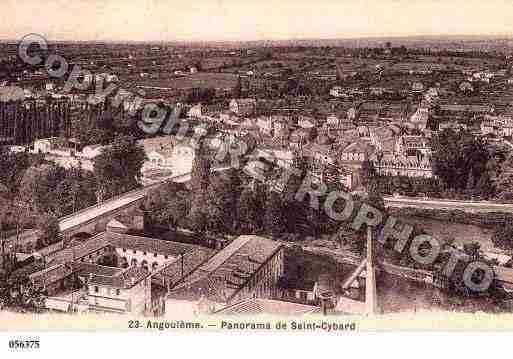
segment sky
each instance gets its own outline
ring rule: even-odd
[[[51,40],[104,41],[176,41],[253,40],[323,39],[394,36],[441,35],[513,35],[513,1],[509,0],[292,0],[0,0],[0,39],[18,40],[28,33],[37,33]]]

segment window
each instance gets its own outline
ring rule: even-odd
[[[137,251],[135,250],[133,250],[133,254],[136,254]]]
[[[99,290],[98,286],[94,286],[94,292],[97,293],[99,292]]]
[[[123,248],[122,251],[125,252],[126,252],[126,248]]]
[[[116,295],[119,296],[120,294],[120,289],[116,289]]]
[[[158,254],[156,253],[154,253],[154,257],[157,257]]]
[[[165,259],[168,259],[170,257],[167,255],[165,255]]]
[[[143,252],[143,255],[147,255],[147,252]]]
[[[92,259],[92,255],[89,255],[89,259]]]

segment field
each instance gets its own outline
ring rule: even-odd
[[[170,88],[184,90],[194,88],[207,88],[230,89],[236,86],[237,80],[237,76],[235,75],[223,73],[197,73],[195,74],[187,75],[183,77],[178,77],[163,79],[141,79],[137,81],[137,86],[143,86],[163,88]]]

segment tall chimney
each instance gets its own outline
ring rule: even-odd
[[[367,250],[366,273],[366,282],[365,293],[366,315],[373,315],[378,314],[378,310],[377,295],[375,273],[373,248],[372,227],[367,226]]]
[[[321,307],[322,313],[325,317],[327,314],[327,303],[326,299],[322,298],[321,301]]]

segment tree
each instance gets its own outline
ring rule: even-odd
[[[129,191],[138,187],[141,174],[141,169],[146,158],[144,150],[136,141],[134,137],[121,135],[116,137],[111,146],[105,148],[100,155],[95,158],[94,163],[94,173],[98,184],[98,188],[103,195],[112,196]]]
[[[87,175],[79,168],[66,169],[54,164],[44,164],[37,166],[32,166],[26,170],[21,180],[20,187],[20,197],[40,212],[51,212],[58,216],[66,215],[91,205],[95,203],[95,197],[96,183],[93,177]]]
[[[239,198],[237,206],[238,220],[238,228],[240,233],[247,234],[255,233],[259,231],[261,226],[261,222],[259,219],[263,210],[261,206],[261,202],[256,196],[256,194],[250,186],[244,188]]]
[[[465,253],[473,258],[475,258],[479,256],[481,246],[478,241],[477,243],[476,241],[469,243],[465,243],[463,247],[463,250]]]
[[[473,195],[474,195],[475,185],[474,175],[473,175],[472,171],[469,171],[469,173],[466,186],[466,190],[468,194]]]
[[[208,213],[205,211],[207,210],[205,205],[207,201],[207,196],[202,193],[195,193],[192,198],[191,205],[187,218],[189,228],[194,231],[200,233],[205,233],[207,229]]]
[[[0,308],[5,307],[19,311],[41,312],[43,310],[44,306],[45,297],[41,291],[33,285],[25,278],[18,278],[10,276],[1,281],[0,286]]]
[[[283,215],[283,210],[282,201],[279,194],[273,191],[269,191],[265,204],[264,221],[264,227],[265,231],[273,236],[276,236],[284,232],[285,230]]]
[[[369,160],[362,161],[362,165],[360,170],[361,182],[363,186],[367,186],[374,177],[375,177],[376,173],[375,169],[373,165]]]
[[[475,190],[481,196],[485,198],[489,198],[494,192],[494,189],[488,173],[484,172],[485,173],[482,173],[476,185]]]
[[[242,83],[241,78],[242,77],[238,76],[236,85],[235,86],[232,90],[232,96],[235,98],[240,98],[242,93]]]
[[[198,191],[206,191],[209,185],[209,180],[211,169],[211,161],[208,157],[205,149],[203,144],[199,143],[197,148],[196,148],[194,160],[191,173],[191,186],[195,194]]]
[[[24,152],[22,153],[9,153],[5,148],[0,148],[0,183],[6,186],[7,189],[12,193],[16,193],[20,179],[26,169],[30,166],[30,162],[28,154]]]
[[[491,239],[495,247],[500,248],[505,250],[509,250],[513,249],[513,224],[510,222],[508,222],[503,225],[497,226]]]
[[[238,191],[239,181],[237,177],[229,174],[221,173],[220,174],[212,175],[210,181],[207,193],[207,197],[208,199],[206,204],[207,220],[207,229],[212,232],[222,233],[232,231],[236,222],[236,199]]]
[[[183,221],[188,212],[188,206],[190,199],[189,193],[181,186],[175,183],[169,183],[163,188],[151,193],[146,201],[144,206],[150,218],[151,223],[176,227],[185,223]]]
[[[97,185],[94,177],[90,175],[79,167],[73,167],[64,171],[64,178],[58,182],[57,186],[52,189],[52,202],[56,204],[52,205],[53,213],[59,217],[73,213],[79,210],[92,205],[96,202],[96,196],[95,196]]]
[[[470,172],[475,173],[482,173],[486,170],[486,166],[489,156],[485,145],[482,140],[465,131],[461,131],[457,133],[449,129],[441,132],[437,135],[433,137],[432,142],[433,153],[432,157],[433,161],[433,172],[443,180],[450,188],[463,191],[466,187]]]
[[[47,213],[45,213],[38,217],[37,224],[38,231],[39,229],[41,242],[46,245],[49,245],[56,242],[58,239],[60,230],[59,227],[59,222],[58,218],[54,215]]]
[[[366,203],[372,206],[377,209],[384,211],[385,210],[385,206],[383,197],[381,192],[380,192],[378,184],[376,180],[372,180],[369,184],[367,191],[367,197],[365,200]]]
[[[109,104],[110,100],[96,104],[89,104],[83,109],[73,127],[73,133],[74,137],[78,138],[83,146],[99,144],[106,145],[112,142],[115,136],[115,106]]]
[[[19,188],[20,198],[42,212],[53,210],[55,204],[52,198],[52,191],[65,177],[65,172],[64,168],[48,164],[44,164],[42,165],[29,167],[24,173]]]
[[[503,200],[513,200],[513,156],[508,156],[505,160],[500,166],[500,170],[497,176],[495,181],[495,185],[498,197]]]

